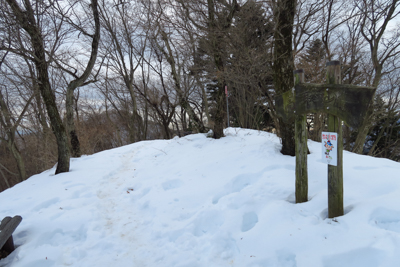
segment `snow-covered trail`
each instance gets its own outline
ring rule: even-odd
[[[0,216],[22,214],[23,221],[15,233],[15,243],[20,247],[7,258],[0,261],[0,266],[118,266],[159,267],[280,266],[375,266],[400,266],[400,194],[399,163],[383,159],[377,159],[345,152],[344,159],[345,215],[334,220],[327,219],[326,165],[321,162],[320,143],[309,142],[309,203],[294,204],[294,157],[281,156],[279,140],[275,135],[263,132],[230,128],[223,139],[215,140],[199,134],[169,140],[147,141],[71,160],[71,172],[54,176],[53,169],[38,175],[0,194]]]

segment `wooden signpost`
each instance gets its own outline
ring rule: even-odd
[[[366,113],[372,102],[376,88],[362,86],[346,85],[341,85],[340,68],[340,61],[331,61],[326,64],[327,68],[327,84],[316,84],[304,83],[303,74],[301,70],[295,72],[295,89],[276,96],[275,103],[277,114],[285,121],[295,120],[296,162],[296,203],[307,202],[308,194],[307,153],[307,141],[306,114],[314,112],[323,112],[328,114],[328,131],[337,133],[337,166],[328,165],[328,214],[329,218],[340,216],[344,215],[343,200],[343,147],[342,120],[351,127],[358,128],[362,123]]]

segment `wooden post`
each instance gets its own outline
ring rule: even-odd
[[[307,137],[306,120],[307,114],[295,114],[295,139],[296,171],[295,194],[296,199],[296,203],[308,202],[308,183],[307,160]],[[304,72],[302,68],[298,70],[294,71],[295,79],[295,85],[300,83],[304,83]]]
[[[328,132],[336,132],[338,135],[337,146],[337,153],[338,157],[337,162],[337,166],[328,165],[328,217],[332,218],[344,215],[343,198],[343,143],[342,126],[342,122],[339,117],[329,114],[328,115]],[[340,61],[331,61],[326,63],[327,69],[327,84],[341,84],[341,76]]]

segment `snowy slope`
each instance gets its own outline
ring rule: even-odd
[[[400,163],[344,152],[344,182],[346,215],[333,220],[327,218],[327,166],[321,162],[321,144],[309,141],[309,203],[294,204],[294,182],[295,158],[281,155],[279,139],[273,134],[230,127],[226,132],[227,137],[217,140],[198,134],[170,140],[147,141],[71,160],[71,172],[54,176],[54,169],[42,173],[0,194],[0,217],[20,215],[24,218],[13,236],[18,249],[0,262],[0,266],[21,267],[72,266],[196,267],[249,266],[316,267],[320,266],[353,267],[400,266]]]

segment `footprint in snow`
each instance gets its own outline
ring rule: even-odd
[[[178,179],[173,179],[175,180],[170,180],[163,183],[162,182],[162,187],[165,191],[181,187],[183,184],[183,182],[182,181]]]
[[[56,204],[60,200],[57,196],[56,198],[54,198],[47,200],[36,206],[31,210],[34,211],[39,211],[39,210],[47,208],[51,206],[52,205]]]
[[[380,265],[385,257],[384,251],[370,247],[366,247],[357,249],[344,253],[335,254],[329,257],[325,257],[323,267],[336,267],[338,266],[343,267],[352,267],[356,266],[371,267],[381,266]]]
[[[378,208],[372,213],[370,223],[371,221],[371,224],[379,228],[395,232],[400,233],[400,211],[398,210],[391,210],[384,208]]]
[[[261,176],[261,175],[262,174],[259,173],[255,174],[243,174],[238,176],[234,178],[227,184],[226,184],[224,189],[212,199],[212,204],[217,204],[221,198],[228,195],[242,191],[243,189],[257,181]]]
[[[243,215],[242,222],[241,230],[242,232],[246,232],[252,229],[258,222],[258,217],[256,213],[254,212],[248,212]]]

